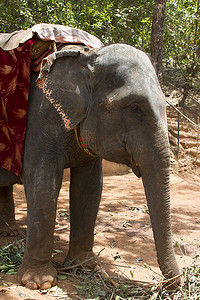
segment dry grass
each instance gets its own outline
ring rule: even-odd
[[[197,263],[197,261],[200,256],[198,252],[193,259],[193,264],[182,269],[182,278],[183,278],[181,286],[175,291],[169,291],[165,287],[169,286],[168,281],[161,278],[157,279],[153,284],[126,279],[125,276],[117,277],[111,277],[104,271],[102,267],[99,268],[98,272],[92,272],[83,268],[74,270],[70,273],[66,273],[62,271],[62,274],[65,274],[73,280],[79,280],[80,284],[76,286],[77,290],[77,299],[104,299],[109,300],[114,299],[118,300],[127,299],[139,299],[144,300],[148,299],[152,300],[161,299],[174,299],[172,300],[185,299],[196,300],[200,299],[200,267]]]
[[[200,267],[197,262],[200,257],[200,253],[196,253],[196,255],[193,259],[193,263],[182,270],[182,276],[183,280],[181,286],[175,291],[169,291],[163,286],[167,286],[167,281],[161,278],[157,279],[153,284],[126,279],[125,276],[117,277],[111,277],[106,273],[102,267],[98,257],[100,253],[98,254],[97,259],[99,266],[98,270],[96,272],[83,268],[78,265],[65,268],[58,268],[59,279],[67,280],[73,284],[75,283],[76,292],[71,295],[65,291],[55,287],[46,291],[47,294],[51,294],[57,299],[98,299],[111,300],[134,299],[146,300],[147,299],[153,300],[162,299],[174,299],[172,300],[185,299],[196,300],[200,299]],[[24,245],[24,240],[20,240],[8,245],[6,245],[0,249],[0,271],[9,274],[15,274],[22,260]],[[59,298],[58,295],[58,289],[59,289]]]

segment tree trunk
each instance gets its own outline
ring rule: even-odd
[[[151,54],[153,61],[154,66],[156,70],[157,75],[160,82],[161,84],[162,82],[162,67],[163,47],[163,34],[165,17],[166,5],[166,0],[155,0],[155,5],[153,15],[152,29],[151,38]]]

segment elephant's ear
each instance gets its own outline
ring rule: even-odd
[[[39,76],[37,82],[38,87],[42,89],[46,97],[55,108],[57,110],[63,121],[67,130],[70,130],[77,126],[86,116],[91,96],[91,81],[92,73],[89,67],[89,63],[90,57],[95,55],[89,54],[90,50],[84,53],[78,50],[64,50],[53,53],[43,60]]]

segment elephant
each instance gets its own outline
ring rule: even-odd
[[[31,73],[26,132],[24,149],[23,166],[20,177],[1,168],[0,172],[1,204],[4,217],[10,225],[14,235],[16,231],[12,190],[13,184],[21,182],[24,186],[27,203],[27,224],[26,245],[23,261],[18,272],[18,280],[27,287],[34,289],[45,289],[55,285],[57,276],[51,260],[57,201],[58,195],[61,187],[64,169],[70,168],[70,227],[69,248],[66,261],[74,264],[81,263],[89,258],[87,265],[94,269],[96,262],[93,250],[94,238],[94,229],[102,191],[102,159],[117,163],[123,164],[131,168],[134,174],[142,179],[150,215],[156,250],[158,263],[164,277],[170,281],[173,287],[180,284],[179,270],[176,260],[172,240],[170,208],[170,152],[168,136],[166,113],[166,102],[153,67],[149,58],[144,52],[129,45],[123,44],[112,44],[96,49],[90,49],[81,46],[75,49],[66,47],[50,55],[44,60],[38,77],[38,73]]]

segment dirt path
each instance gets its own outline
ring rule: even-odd
[[[95,231],[95,245],[94,249],[96,253],[105,248],[101,253],[100,258],[106,271],[111,275],[120,276],[127,276],[131,278],[130,273],[131,269],[133,274],[133,279],[151,282],[157,275],[144,266],[148,266],[153,269],[156,273],[160,274],[157,262],[149,216],[146,209],[146,202],[141,180],[137,179],[133,174],[129,173],[121,176],[104,176],[104,187],[101,204],[97,220]],[[177,175],[171,174],[171,198],[173,237],[174,244],[180,247],[175,247],[176,257],[181,268],[187,264],[190,264],[195,253],[200,250],[200,221],[199,212],[200,190],[200,177],[190,179],[182,178]],[[64,180],[58,203],[57,220],[55,234],[54,249],[56,249],[54,259],[61,264],[67,252],[69,235],[69,227],[62,229],[63,226],[69,225],[68,194],[69,182]],[[40,295],[39,291],[32,291],[18,285],[16,275],[7,275],[0,273],[1,280],[0,293],[0,299],[34,299],[38,300],[43,299],[58,299],[59,291],[54,292],[54,297],[49,294]],[[26,222],[26,205],[22,186],[16,185],[14,190],[14,194],[16,203],[16,217],[22,230],[17,239],[23,238],[25,234]],[[58,286],[69,293],[75,293],[73,280],[64,280],[58,279]],[[0,247],[9,242],[13,242],[16,238],[6,238],[0,237]]]

